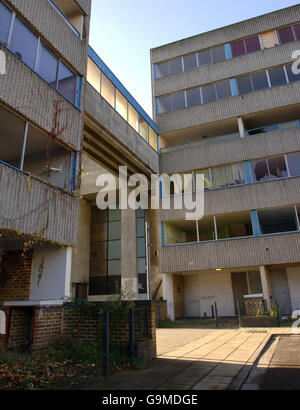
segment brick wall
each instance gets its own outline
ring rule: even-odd
[[[0,264],[0,306],[6,301],[13,301],[28,300],[30,295],[31,277],[33,250],[26,251],[24,256],[22,249],[20,251],[8,251],[3,254]]]
[[[7,348],[15,350],[24,350],[30,347],[31,333],[32,320],[33,308],[11,308],[10,328]]]
[[[54,343],[61,335],[62,331],[63,307],[53,307],[41,308],[39,307],[35,309],[34,316],[34,336],[33,340],[32,349],[35,350],[46,348],[50,344]]]

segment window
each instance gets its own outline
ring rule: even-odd
[[[253,236],[253,231],[252,226],[251,215],[249,211],[245,212],[241,212],[216,216],[217,231],[218,239],[226,239]]]
[[[24,121],[7,109],[0,105],[0,160],[13,166],[20,169],[21,163],[22,152],[24,140],[25,126],[25,121]]]
[[[177,111],[186,108],[185,101],[185,92],[183,91],[181,92],[175,93],[171,95],[172,103],[172,111]]]
[[[198,187],[197,184],[197,174],[204,175],[204,189],[207,190],[211,189],[212,187],[210,172],[210,170],[208,169],[202,169],[204,170],[195,171],[196,190],[196,192],[199,192],[201,187]]]
[[[76,95],[77,81],[77,77],[61,60],[59,65],[58,82],[58,91],[65,97],[73,104],[75,104]]]
[[[0,3],[0,42],[2,42],[5,44],[7,44],[8,37],[11,21],[12,16],[12,12],[1,2]]]
[[[130,125],[134,128],[136,132],[139,132],[139,116],[137,111],[129,104],[128,105],[128,121]]]
[[[252,92],[253,92],[253,88],[251,80],[251,78],[248,74],[248,76],[240,77],[236,79],[239,92],[240,95],[245,94]]]
[[[213,63],[216,63],[221,62],[226,60],[226,56],[225,47],[223,46],[219,46],[221,47],[216,47],[211,49],[212,59]]]
[[[287,28],[278,29],[278,34],[280,41],[281,44],[285,44],[294,41],[294,36],[293,32],[292,27],[285,27]]]
[[[212,63],[212,59],[211,50],[209,49],[198,53],[198,60],[199,66],[210,64]]]
[[[199,240],[200,242],[211,241],[216,240],[214,218],[213,216],[206,216],[199,220],[198,222]]]
[[[158,147],[157,135],[155,131],[150,127],[149,128],[149,143],[152,147],[153,148],[157,151]]]
[[[196,54],[191,54],[183,57],[184,65],[184,71],[189,71],[197,67],[197,61]]]
[[[116,110],[127,122],[127,109],[128,111],[127,105],[127,101],[125,97],[117,90],[116,91]]]
[[[170,74],[169,66],[169,62],[165,62],[156,65],[156,77],[157,79],[169,76]]]
[[[169,62],[170,70],[170,75],[175,75],[181,73],[183,71],[182,68],[182,61],[181,57],[174,60],[170,60]]]
[[[97,65],[89,58],[88,57],[87,70],[87,80],[100,94],[100,88],[101,72]]]
[[[216,101],[217,98],[216,93],[216,89],[215,84],[214,84],[206,86],[202,87],[201,86],[202,97],[203,103],[207,103],[211,102]]]
[[[114,86],[108,78],[102,73],[102,77],[101,92],[102,97],[113,107],[115,106],[115,88]]]
[[[272,30],[264,33],[260,34],[261,42],[262,40],[262,45],[264,49],[271,48],[279,44],[277,39],[276,32],[273,30]]]
[[[287,80],[285,74],[284,68],[282,67],[279,67],[271,69],[268,70],[271,84],[272,87],[278,86],[282,85],[287,84]]]
[[[252,161],[251,162],[252,176],[253,182],[259,182],[266,181],[288,177],[288,173],[286,164],[284,156],[277,156],[269,158]]]
[[[264,71],[260,72],[259,72],[251,74],[251,77],[253,85],[254,91],[257,91],[268,88],[269,86],[266,72]]]
[[[300,40],[300,24],[297,24],[293,26],[296,39],[299,40]]]
[[[187,90],[186,93],[187,103],[187,107],[191,107],[196,106],[201,104],[201,99],[200,88],[192,88],[194,89]]]
[[[138,279],[138,290],[141,295],[147,293],[147,278],[146,255],[146,240],[145,211],[139,208],[136,212],[136,220],[137,242],[137,257]]]
[[[300,73],[298,74],[294,74],[293,72],[293,68],[292,70],[293,65],[291,64],[286,66],[288,77],[290,82],[293,82],[300,81]]]
[[[243,40],[241,40],[231,43],[232,56],[235,57],[236,57],[247,54],[246,53],[246,50],[245,45]]]
[[[32,69],[36,68],[35,67],[35,62],[37,50],[38,41],[37,37],[33,34],[31,30],[30,30],[20,21],[18,17],[16,17],[13,30],[11,42],[11,49],[13,53]]]
[[[148,142],[149,140],[148,131],[149,127],[147,122],[140,116],[139,117],[139,133],[142,137],[143,138]]]
[[[283,207],[281,208],[274,208],[265,210],[261,210],[257,211],[260,227],[261,234],[267,234],[278,233],[298,231],[298,228],[296,216],[295,207]]]
[[[212,188],[218,188],[231,186],[245,184],[246,181],[244,168],[243,163],[236,163],[238,164],[233,164],[219,167],[215,167],[211,168],[212,176]]]
[[[66,190],[70,188],[71,156],[71,152],[59,145],[56,141],[33,126],[29,126],[28,131],[23,170],[48,182],[54,185],[62,188]]]
[[[52,86],[56,88],[57,74],[58,60],[48,48],[42,43],[41,42],[37,72],[40,76]]]
[[[261,48],[260,41],[258,36],[254,36],[249,38],[248,38],[244,40],[245,44],[245,46],[247,54],[260,50],[261,50]]]
[[[197,234],[196,221],[178,220],[171,222],[164,222],[164,240],[166,245],[197,242]]]
[[[292,176],[300,176],[300,152],[294,152],[296,153],[288,154],[286,156],[288,165],[291,177]]]
[[[162,114],[164,113],[171,112],[172,110],[171,96],[169,94],[168,96],[158,97],[157,100],[157,106],[158,114]]]
[[[232,95],[231,87],[229,79],[224,81],[221,81],[216,83],[216,85],[217,99],[221,99],[229,97],[233,96]]]

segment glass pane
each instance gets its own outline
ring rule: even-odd
[[[138,274],[141,274],[146,273],[146,258],[138,258]]]
[[[268,167],[266,159],[263,159],[259,160],[251,161],[251,165],[252,175],[253,182],[259,182],[266,181],[270,180]]]
[[[297,24],[293,26],[297,41],[298,40],[300,40],[300,24]]]
[[[251,74],[252,81],[253,83],[254,91],[256,91],[268,88],[269,86],[266,72],[264,71],[260,72],[256,72],[258,73]]]
[[[139,274],[138,277],[138,290],[139,294],[147,294],[147,275],[145,274]]]
[[[287,156],[287,160],[289,168],[290,174],[292,176],[300,176],[300,152],[295,152],[297,153],[288,154]]]
[[[281,45],[282,44],[288,43],[294,41],[294,37],[292,29],[292,27],[285,27],[287,28],[278,29],[278,33]]]
[[[242,56],[240,55],[245,55],[246,53],[245,45],[243,40],[241,40],[231,43],[232,56],[235,57]]]
[[[268,161],[270,176],[271,179],[283,178],[288,176],[287,168],[284,156],[275,156],[277,157],[268,158]]]
[[[288,83],[287,82],[284,69],[283,67],[276,67],[278,68],[271,69],[270,68],[269,73],[271,84],[272,87],[283,85]]]
[[[226,166],[223,166],[219,167],[215,167],[211,168],[212,176],[212,187],[215,188],[219,188],[228,186],[228,179],[227,172],[227,168]]]
[[[42,43],[41,44],[40,49],[40,53],[37,71],[40,76],[52,86],[56,88],[57,70],[58,64],[58,60],[50,50]]]
[[[185,103],[185,93],[183,92],[178,92],[180,93],[175,93],[171,95],[172,99],[172,111],[176,111],[181,110],[186,108]]]
[[[23,144],[25,128],[25,121],[24,121],[7,109],[0,105],[0,160],[5,162],[17,168],[21,167],[20,166]]]
[[[169,62],[170,70],[170,75],[175,75],[182,72],[182,61],[181,57],[174,60],[170,60]]]
[[[121,274],[121,260],[112,260],[108,261],[108,276],[120,276]]]
[[[217,82],[216,85],[217,99],[221,99],[229,97],[233,96],[232,95],[231,89],[230,82],[229,80],[224,80],[226,81]]]
[[[64,63],[60,62],[59,68],[58,83],[58,89],[62,94],[64,96],[72,103],[75,104],[76,92],[77,80],[77,76],[67,67],[66,67]]]
[[[253,91],[253,88],[250,76],[244,76],[246,77],[241,77],[237,78],[237,82],[239,93],[240,95],[249,93]]]
[[[87,80],[100,94],[100,82],[101,72],[98,66],[89,58],[88,57],[87,70]]]
[[[116,110],[127,122],[127,100],[117,89],[116,92]]]
[[[217,99],[215,86],[214,84],[212,85],[201,87],[201,88],[203,103],[207,103],[215,101]]]
[[[5,44],[7,44],[8,37],[10,26],[12,14],[10,10],[1,2],[0,3],[0,42],[2,42]]]
[[[221,62],[226,60],[226,56],[225,47],[223,46],[219,46],[221,47],[216,47],[211,49],[213,63],[216,63]]]
[[[129,123],[135,130],[137,133],[139,130],[139,115],[137,111],[129,104],[128,105],[128,121]]]
[[[108,221],[110,222],[121,221],[121,210],[119,209],[109,209],[108,212]]]
[[[13,30],[11,42],[11,48],[12,52],[31,68],[34,69],[37,49],[38,40],[36,36],[16,17]]]
[[[252,236],[253,234],[251,216],[250,212],[240,212],[231,214],[219,215],[216,217],[217,227],[218,239],[224,239],[244,237]]]
[[[197,63],[196,54],[191,54],[183,57],[184,63],[184,71],[189,71],[197,67]]]
[[[200,88],[194,88],[186,91],[187,103],[187,107],[191,107],[196,106],[201,104],[201,99]]]
[[[292,232],[298,230],[297,225],[295,207],[284,207],[282,208],[278,208],[265,210],[261,210],[257,211],[261,232],[262,234],[266,234],[286,232]]]
[[[227,167],[227,172],[228,184],[229,186],[245,184],[246,182],[245,172],[243,163],[239,163],[235,164],[229,165]]]
[[[70,166],[71,154],[68,150],[56,143],[54,139],[43,133],[35,127],[29,126],[27,140],[24,163],[24,170],[49,182],[50,183],[65,189],[69,189],[70,175]]]
[[[207,216],[198,221],[199,231],[199,241],[202,242],[207,241],[211,241],[216,239],[215,233],[214,218],[213,216]]]
[[[199,66],[204,65],[206,65],[212,63],[212,61],[211,50],[209,49],[198,53],[198,60]]]
[[[156,77],[157,79],[165,77],[170,75],[169,66],[169,62],[165,62],[156,65]]]
[[[146,256],[146,239],[144,238],[138,238],[137,241],[137,254],[138,258],[145,258]]]
[[[115,107],[115,88],[114,86],[108,78],[102,73],[101,92],[102,97],[113,107]]]
[[[260,50],[261,50],[261,46],[260,44],[259,37],[257,36],[253,36],[255,37],[252,37],[245,39],[245,45],[247,54]]]
[[[109,222],[108,227],[108,239],[111,240],[116,240],[121,239],[121,222],[119,221],[115,221],[117,222]]]
[[[270,48],[276,46],[274,45],[278,45],[278,41],[277,39],[276,32],[273,30],[260,34],[260,37],[262,42],[263,48]]]
[[[157,151],[158,147],[157,136],[156,132],[149,126],[149,143],[152,147],[153,148]]]
[[[108,259],[110,260],[121,259],[121,241],[112,241],[108,242]]]
[[[144,218],[137,218],[137,237],[145,237],[145,222]]]
[[[211,189],[212,187],[212,185],[210,179],[210,174],[209,169],[202,169],[204,170],[195,171],[196,179],[196,192],[198,192],[201,190],[201,186],[202,185],[198,186],[197,181],[197,175],[200,174],[200,175],[203,174],[204,176],[204,189],[207,190]]]
[[[171,112],[172,110],[171,101],[171,97],[169,94],[168,96],[160,97],[157,98],[157,106],[158,114],[162,114],[164,113]]]
[[[139,133],[148,143],[149,139],[148,133],[149,127],[149,126],[147,122],[140,116],[139,117],[139,124],[140,124],[139,129]]]
[[[300,80],[300,73],[298,74],[293,73],[293,66],[292,64],[287,66],[286,66],[288,77],[290,82],[295,82]]]

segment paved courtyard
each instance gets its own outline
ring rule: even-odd
[[[291,333],[289,328],[271,329],[157,329],[158,359],[148,364],[146,369],[136,371],[130,370],[113,375],[91,387],[89,389],[104,390],[211,390],[240,389],[249,375],[254,364],[263,351],[273,334]]]

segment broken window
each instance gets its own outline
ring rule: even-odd
[[[215,230],[214,217],[212,216],[205,216],[200,220],[198,221],[199,239],[200,242],[211,241],[216,240]]]
[[[298,231],[298,225],[296,216],[295,207],[283,207],[281,208],[274,208],[263,210],[259,210],[257,211],[260,227],[261,234],[265,234],[280,233]]]
[[[287,177],[288,175],[287,167],[284,156],[278,156],[274,157],[251,161],[251,165],[253,182],[261,182],[276,179]]]
[[[252,226],[251,215],[249,211],[245,212],[239,212],[230,214],[220,215],[216,215],[217,233],[218,239],[228,239],[233,238],[253,236],[253,231]]]
[[[178,244],[187,243],[197,242],[197,234],[196,221],[178,220],[170,222],[164,222],[164,240],[166,245]]]

